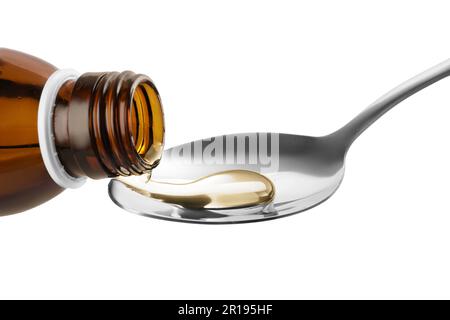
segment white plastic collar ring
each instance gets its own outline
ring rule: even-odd
[[[57,184],[63,188],[77,188],[82,186],[86,181],[86,177],[74,177],[67,173],[59,159],[56,151],[53,124],[53,117],[56,98],[59,91],[63,84],[70,80],[75,80],[79,77],[79,73],[77,71],[69,69],[62,69],[54,72],[48,79],[43,89],[39,103],[38,114],[38,134],[39,144],[44,164],[50,176]]]

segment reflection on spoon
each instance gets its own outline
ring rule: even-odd
[[[271,181],[266,177],[256,172],[245,170],[230,170],[212,174],[196,180],[186,183],[172,183],[155,181],[149,180],[146,184],[139,183],[129,179],[119,179],[125,184],[139,194],[168,203],[174,204],[191,209],[207,209],[214,210],[251,207],[270,203],[273,199],[275,194],[275,189]]]

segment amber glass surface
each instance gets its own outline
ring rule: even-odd
[[[57,156],[67,172],[74,177],[89,177],[95,179],[120,176],[139,175],[150,172],[159,162],[163,150],[164,134],[163,112],[158,91],[149,77],[129,71],[123,72],[108,72],[86,73],[79,76],[76,81],[67,81],[62,85],[55,102],[53,125]],[[38,139],[37,122],[39,102],[46,81],[56,68],[46,62],[32,56],[12,50],[0,48],[0,216],[20,212],[36,206],[59,194],[62,190],[52,179],[47,172],[41,156]]]
[[[43,87],[47,79],[57,68],[35,57],[12,50],[0,48],[0,216],[20,212],[35,206],[44,202],[60,193],[62,189],[56,185],[48,174],[42,160],[38,144],[37,121],[37,115],[39,100]]]

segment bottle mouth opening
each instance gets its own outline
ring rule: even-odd
[[[120,73],[116,72],[98,73],[86,73],[78,77],[71,90],[71,96],[65,107],[63,103],[55,109],[58,113],[61,124],[59,128],[60,134],[58,156],[63,159],[64,164],[70,174],[75,177],[87,176],[96,179],[107,177],[138,175],[148,173],[158,165],[163,152],[164,136],[164,123],[162,105],[158,92],[151,79],[144,75],[134,73],[130,71]]]
[[[130,136],[131,142],[138,156],[151,167],[155,167],[159,162],[162,155],[164,143],[164,121],[161,101],[157,90],[153,83],[147,79],[142,79],[136,86],[133,92],[128,115],[128,125],[130,129]]]

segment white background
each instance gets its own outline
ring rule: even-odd
[[[0,219],[0,298],[268,298],[450,298],[450,212],[449,208],[450,152],[450,80],[444,80],[399,105],[360,137],[348,154],[346,176],[338,192],[327,202],[307,212],[284,219],[254,224],[215,226],[183,224],[150,219],[128,213],[115,206],[107,196],[107,181],[90,181],[84,188],[68,191],[34,210]],[[90,1],[64,2],[63,1],[9,1],[1,6],[0,45],[27,52],[45,59],[60,67],[70,67],[82,71],[132,70],[150,75],[158,86],[165,107],[168,147],[195,139],[227,133],[254,131],[269,131],[316,135],[328,134],[349,120],[373,100],[397,84],[450,56],[450,5],[448,1],[166,1]]]

